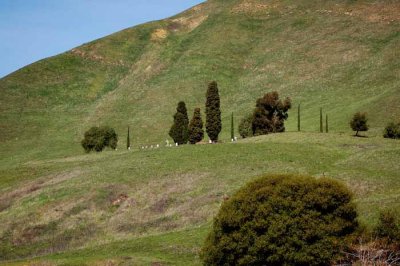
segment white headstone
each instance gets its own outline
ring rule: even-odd
[[[178,146],[178,143],[174,144],[177,146]]]
[[[212,144],[212,140],[209,140],[209,144]]]
[[[157,144],[156,147],[159,148],[159,144]]]
[[[150,148],[153,149],[153,145],[152,144]]]
[[[238,140],[239,139],[235,136],[234,138],[236,142]]]

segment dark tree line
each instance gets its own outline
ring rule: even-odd
[[[200,108],[196,108],[190,123],[188,117],[185,103],[182,101],[178,103],[177,111],[174,117],[174,122],[169,132],[170,137],[177,143],[180,145],[185,144],[189,141],[190,144],[195,144],[203,140],[204,136],[203,123]],[[206,111],[206,132],[212,142],[217,142],[219,134],[222,128],[221,120],[220,101],[217,82],[213,81],[208,86],[205,105]]]

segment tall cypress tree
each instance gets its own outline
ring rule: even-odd
[[[298,130],[300,133],[301,129],[301,123],[300,118],[301,112],[300,108],[301,108],[299,103],[298,108]]]
[[[323,133],[323,121],[322,108],[320,108],[320,132]]]
[[[180,144],[178,145],[186,144],[188,140],[188,127],[189,121],[187,113],[186,104],[182,101],[178,103],[176,115],[175,113],[174,118],[174,122],[169,132],[170,137],[174,140],[174,142]]]
[[[219,95],[217,82],[213,81],[208,85],[208,89],[206,95],[206,131],[211,141],[216,142],[218,141],[218,136],[221,131],[222,127],[221,120],[220,101],[220,97]]]
[[[195,144],[199,142],[203,139],[204,136],[203,123],[201,115],[201,111],[200,108],[196,108],[194,111],[194,112],[191,122],[190,120],[189,128],[188,133],[189,131],[189,143],[191,144]]]
[[[127,148],[129,151],[130,147],[130,130],[128,125],[127,139]]]
[[[233,141],[235,137],[234,132],[234,116],[232,111],[231,118],[231,138]]]

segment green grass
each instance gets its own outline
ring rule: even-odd
[[[6,193],[2,200],[9,199],[9,205],[0,213],[1,233],[4,243],[26,243],[12,245],[13,251],[9,259],[45,253],[63,252],[56,255],[49,255],[39,259],[43,261],[53,261],[61,265],[65,262],[78,264],[84,261],[122,260],[129,256],[137,265],[151,262],[199,264],[197,252],[200,248],[213,217],[216,213],[225,195],[230,195],[247,182],[260,175],[267,173],[292,173],[331,177],[342,181],[348,185],[354,193],[358,209],[360,222],[371,229],[376,222],[379,210],[388,207],[400,212],[400,166],[398,159],[400,155],[400,143],[395,140],[388,140],[380,137],[356,138],[349,134],[290,132],[241,140],[237,143],[227,143],[215,145],[201,145],[130,151],[106,151],[102,153],[32,161],[20,166],[21,179],[0,187]],[[48,230],[28,238],[26,233],[39,226],[46,228],[50,225],[56,225],[55,231]],[[42,175],[27,182],[31,166]],[[119,204],[113,204],[122,194],[128,197]],[[15,169],[11,168],[6,171],[13,176]],[[182,252],[178,261],[175,252]],[[178,237],[183,241],[173,241]]]
[[[215,0],[168,19],[144,24],[89,43],[63,54],[34,63],[0,80],[0,225],[0,259],[14,259],[41,256],[38,260],[67,265],[85,262],[106,264],[108,259],[125,265],[158,262],[169,264],[199,264],[197,253],[224,196],[231,194],[252,178],[265,173],[302,173],[317,176],[326,175],[343,181],[354,191],[361,222],[369,228],[375,225],[379,208],[388,207],[400,211],[399,141],[382,139],[382,130],[386,123],[398,119],[400,112],[400,39],[399,4],[392,1],[260,1],[266,8],[244,8],[239,0]],[[178,148],[138,151],[139,145],[163,144],[167,137],[177,102],[185,100],[190,115],[195,107],[204,108],[207,83],[212,80],[218,80],[221,99],[223,129],[220,140],[227,143],[230,138],[230,116],[233,111],[236,124],[253,109],[257,98],[275,89],[284,97],[292,97],[294,107],[286,124],[287,133],[254,138],[231,144],[185,146]],[[93,154],[84,154],[80,144],[84,132],[93,125],[108,125],[115,128],[120,137],[119,150]],[[356,111],[367,111],[371,128],[367,134],[370,138],[353,138],[348,123]],[[330,134],[318,134],[320,106],[329,116]],[[124,151],[127,125],[131,128],[133,152]],[[302,105],[302,132],[297,134],[297,103]],[[160,28],[167,30],[166,39],[155,38],[153,33]],[[118,205],[115,201],[125,196],[129,198]],[[355,10],[353,15],[346,14],[346,10]]]

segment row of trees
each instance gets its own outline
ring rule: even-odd
[[[195,144],[203,140],[204,137],[203,122],[200,108],[195,108],[194,111],[193,116],[190,122],[188,116],[185,102],[181,101],[178,104],[174,118],[174,122],[170,129],[169,134],[174,141],[176,143],[180,145],[188,143]],[[220,104],[220,99],[217,82],[213,81],[208,85],[206,96],[206,102],[205,106],[206,112],[206,132],[212,142],[214,143],[218,141],[218,137],[222,128]]]

